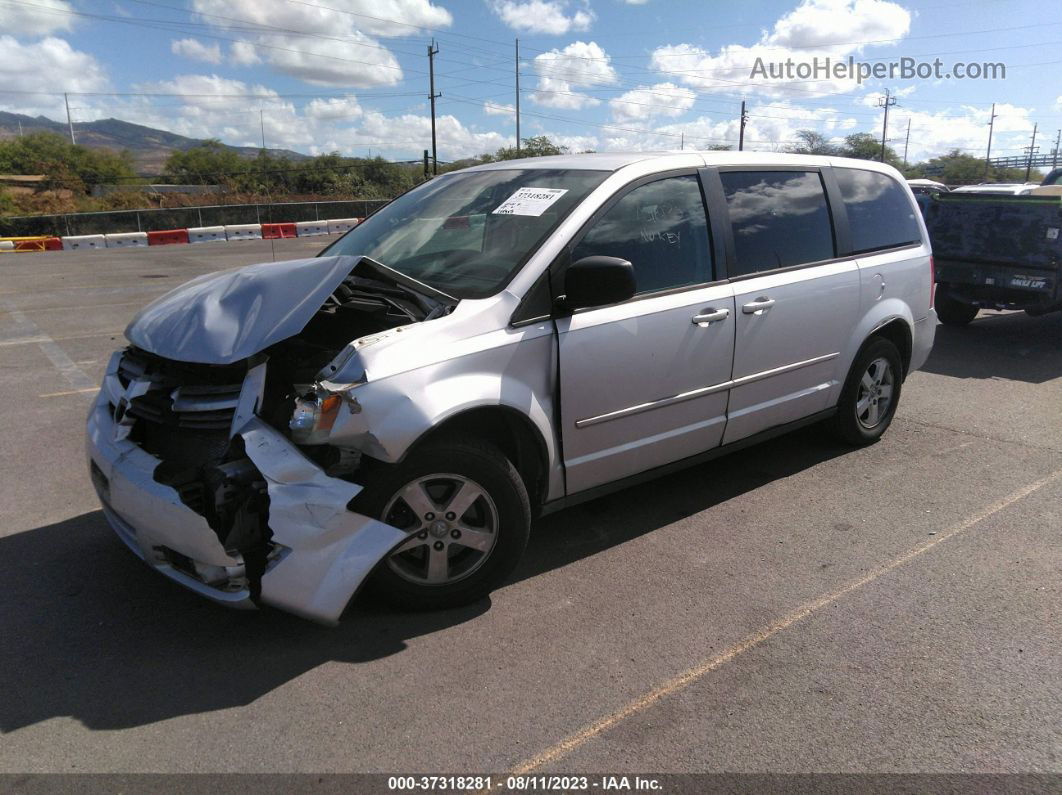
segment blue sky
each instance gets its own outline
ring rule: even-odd
[[[909,121],[911,161],[959,147],[983,156],[991,103],[997,103],[993,154],[1019,155],[1038,122],[1040,152],[1052,150],[1062,114],[1062,6],[1020,0],[889,2],[882,0],[765,0],[737,3],[648,0],[328,0],[0,0],[0,109],[65,119],[62,92],[69,92],[75,122],[114,116],[196,137],[217,137],[231,144],[259,144],[264,121],[266,145],[313,153],[330,151],[402,159],[417,157],[430,144],[426,49],[433,37],[439,46],[436,69],[439,157],[445,161],[492,150],[514,141],[513,38],[521,39],[521,135],[545,134],[576,150],[699,148],[737,141],[740,101],[748,102],[747,148],[773,150],[791,144],[798,129],[811,128],[836,139],[853,132],[881,132],[880,94],[887,88],[899,97],[890,114],[889,142],[902,153]],[[941,60],[946,74],[956,62],[1006,64],[1006,79],[867,79],[754,79],[749,75],[756,61],[806,63],[827,58],[875,64],[909,57],[919,61]]]

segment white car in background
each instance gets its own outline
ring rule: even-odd
[[[1005,195],[1029,195],[1035,188],[1039,187],[1039,183],[982,183],[984,184],[967,185],[954,188],[949,192],[963,194],[968,193]]]

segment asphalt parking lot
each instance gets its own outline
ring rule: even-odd
[[[520,570],[488,601],[460,610],[410,616],[359,600],[333,630],[272,611],[248,614],[226,611],[180,589],[144,566],[113,536],[100,513],[83,461],[83,425],[90,397],[129,317],[148,300],[200,273],[271,259],[274,245],[263,242],[0,256],[0,490],[0,772],[638,772],[1062,772],[1062,533],[1062,315],[985,314],[966,329],[941,328],[928,366],[906,381],[897,420],[881,443],[858,451],[839,446],[813,428],[539,521]],[[319,239],[275,241],[277,259],[312,255],[324,244]]]

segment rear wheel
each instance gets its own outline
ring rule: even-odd
[[[889,340],[874,336],[863,348],[857,356],[847,377],[838,404],[838,410],[833,420],[833,429],[836,435],[848,443],[859,446],[871,444],[880,438],[891,423],[899,401],[902,383],[902,361],[896,346]]]
[[[401,608],[423,610],[457,606],[478,600],[502,583],[519,561],[528,540],[530,521],[529,500],[523,483],[513,464],[496,448],[473,441],[430,443],[401,464],[378,472],[378,477],[355,499],[354,509],[407,532],[408,537],[376,568],[369,587],[387,601]]]
[[[967,325],[978,315],[979,307],[962,302],[951,296],[949,291],[945,285],[938,285],[935,300],[935,306],[938,317],[942,323],[949,325]]]

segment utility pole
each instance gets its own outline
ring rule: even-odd
[[[898,104],[895,97],[890,96],[890,90],[886,88],[884,97],[879,97],[878,107],[884,107],[884,114],[880,160],[883,164],[886,160],[886,140],[888,121],[889,107]]]
[[[998,116],[995,112],[995,103],[993,103],[989,122],[989,129],[988,144],[986,153],[985,170],[984,180],[987,181],[989,177],[990,165],[990,157],[992,138],[994,126],[994,119]]]
[[[430,167],[429,154],[429,150],[425,149],[423,152],[423,159],[424,179],[426,180],[430,179],[431,175]]]
[[[64,92],[64,101],[65,101],[69,133],[72,145],[76,143],[71,116],[68,95]]]
[[[1028,151],[1027,167],[1026,169],[1025,178],[1026,182],[1029,181],[1033,157],[1036,151],[1035,143],[1038,127],[1038,123],[1034,123],[1034,128],[1030,145],[1027,147]]]
[[[19,137],[21,138],[23,135],[23,130],[21,120],[18,121],[19,131]]]
[[[515,114],[516,136],[516,152],[519,157],[521,148],[520,113],[520,68],[519,39],[515,38]]]
[[[684,130],[681,134],[680,141],[680,150],[684,152]]]
[[[739,135],[739,145],[738,150],[743,151],[744,134],[746,125],[747,123],[748,115],[746,111],[746,104],[745,100],[742,100],[741,105]]]
[[[1062,129],[1059,129],[1056,135],[1056,143],[1053,152],[1053,159],[1052,168],[1057,168],[1058,162],[1060,143],[1062,143]],[[20,129],[21,131],[21,124]]]
[[[903,161],[904,168],[906,169],[908,165],[908,151],[910,134],[911,126],[911,120],[909,117],[908,121],[906,137],[904,150]]]
[[[261,147],[263,151],[266,149],[264,129],[264,110],[260,108],[260,116],[261,138]]]
[[[431,118],[432,158],[432,174],[438,174],[436,131],[436,111],[435,100],[442,95],[435,93],[434,76],[434,56],[440,51],[433,39],[431,44],[428,47],[430,90],[429,97],[430,102]]]

